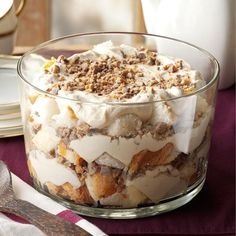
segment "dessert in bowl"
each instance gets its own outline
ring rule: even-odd
[[[97,33],[91,34],[69,36],[40,45],[23,56],[17,68],[22,82],[22,99],[21,104],[25,135],[25,141],[28,167],[36,188],[82,214],[101,217],[122,218],[140,217],[156,214],[176,208],[191,200],[202,188],[206,174],[211,125],[214,112],[214,105],[218,74],[218,63],[206,52],[186,43],[159,36],[130,33]]]

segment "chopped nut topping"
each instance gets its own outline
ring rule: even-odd
[[[54,74],[54,81],[47,91],[57,95],[59,90],[72,91],[84,91],[88,93],[94,93],[100,96],[106,96],[111,99],[118,100],[129,99],[141,92],[149,90],[151,93],[155,93],[154,87],[162,89],[166,89],[175,86],[181,88],[184,92],[189,93],[193,90],[195,86],[187,74],[182,75],[178,74],[178,71],[183,68],[183,60],[176,61],[174,64],[161,65],[157,52],[153,52],[141,47],[135,55],[127,55],[122,51],[123,58],[119,59],[112,56],[105,55],[98,55],[96,59],[89,59],[81,60],[79,57],[74,60],[70,60],[61,54],[57,59],[53,59],[53,65],[51,61],[47,65],[52,66],[50,70],[46,72]],[[142,78],[147,76],[140,65],[145,65],[155,67],[157,72],[153,78],[149,79],[144,82]],[[168,77],[162,78],[162,75],[158,72],[161,68],[168,73]],[[63,64],[63,68],[64,72],[63,77],[60,73],[60,64]]]
[[[53,72],[51,73],[58,74],[60,71],[60,67],[57,65],[55,65],[53,66],[51,71]]]

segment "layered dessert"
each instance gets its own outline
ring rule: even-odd
[[[131,208],[154,204],[184,194],[205,177],[207,154],[209,146],[209,126],[213,109],[205,93],[195,93],[206,84],[200,73],[192,68],[186,61],[143,48],[135,48],[128,45],[114,45],[111,40],[94,46],[91,50],[76,53],[69,57],[61,55],[57,58],[52,58],[45,63],[39,76],[35,78],[32,85],[48,93],[42,93],[29,88],[27,96],[27,120],[26,131],[29,138],[27,150],[29,171],[35,183],[49,193],[77,204],[98,207]]]

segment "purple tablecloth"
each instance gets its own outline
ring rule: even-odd
[[[174,211],[157,216],[142,219],[126,220],[110,220],[85,217],[90,221],[102,229],[108,234],[135,235],[133,234],[144,235],[153,234],[168,235],[235,235],[235,143],[235,94],[234,87],[227,90],[221,91],[218,94],[215,119],[213,131],[213,136],[210,153],[207,177],[205,185],[200,193],[188,204]],[[5,161],[8,165],[11,171],[30,184],[31,182],[27,169],[24,148],[23,136],[19,137],[0,139],[0,159]]]

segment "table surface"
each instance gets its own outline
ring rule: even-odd
[[[105,232],[110,235],[168,235],[235,235],[235,142],[235,91],[233,86],[229,89],[218,92],[215,119],[213,127],[213,134],[209,158],[208,170],[205,185],[199,194],[189,203],[182,207],[171,212],[156,216],[141,219],[125,220],[117,220],[99,219],[88,217],[84,217],[99,227]],[[12,172],[31,185],[31,180],[27,170],[23,136],[16,137],[0,139],[0,160],[4,160],[7,164]]]

